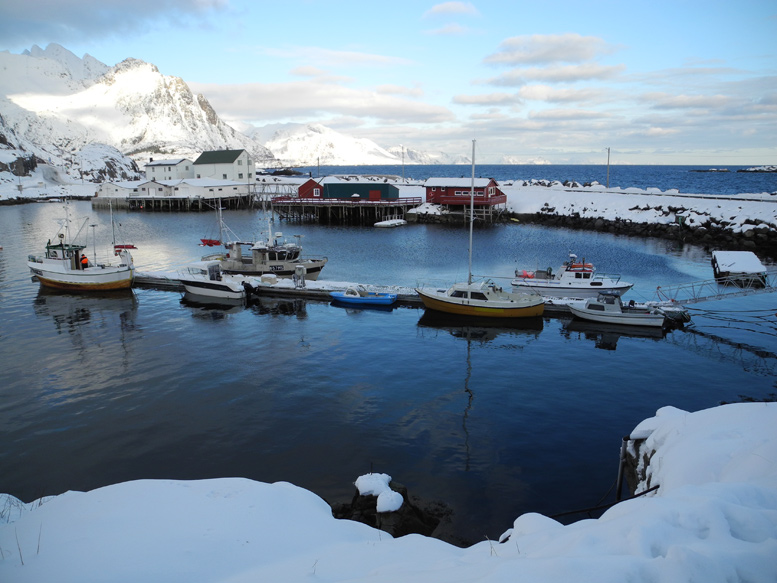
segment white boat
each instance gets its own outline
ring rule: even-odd
[[[194,262],[179,273],[179,279],[185,290],[189,294],[202,297],[215,298],[229,300],[243,300],[246,296],[246,278],[222,273],[219,260]]]
[[[558,271],[554,273],[550,267],[545,270],[530,271],[524,270],[516,270],[516,278],[511,282],[514,287],[521,289],[531,289],[544,296],[555,297],[596,298],[599,293],[605,292],[617,295],[621,295],[633,287],[633,283],[621,281],[619,275],[610,275],[597,273],[596,269],[592,263],[586,263],[585,258],[581,261],[577,261],[577,256],[570,252],[568,261],[564,262]]]
[[[431,289],[417,288],[416,290],[426,308],[452,314],[501,318],[517,318],[541,316],[544,311],[544,300],[537,292],[519,293],[506,292],[490,281],[473,282],[472,273],[472,252],[474,215],[475,143],[473,139],[472,166],[472,179],[470,193],[469,258],[467,283],[456,283],[446,289]]]
[[[661,328],[666,325],[666,316],[658,309],[642,305],[638,305],[631,301],[625,305],[620,296],[615,294],[601,293],[598,297],[586,300],[584,304],[569,303],[569,308],[573,315],[582,319],[602,323],[635,326],[645,326]]]
[[[402,226],[406,225],[407,221],[403,219],[397,218],[393,218],[374,223],[374,227],[383,228],[390,228]]]
[[[96,243],[89,259],[86,245],[74,243],[87,223],[87,217],[72,241],[70,235],[70,221],[66,211],[66,217],[62,226],[52,242],[50,238],[46,245],[44,256],[29,255],[27,265],[42,286],[54,289],[73,291],[104,291],[130,288],[134,278],[134,264],[130,249],[135,249],[135,245],[119,245],[114,242],[112,252],[105,253],[106,260],[97,259]]]
[[[224,224],[219,207],[219,239],[201,239],[202,246],[218,246],[223,244],[224,252],[203,256],[202,261],[220,260],[222,272],[226,274],[240,274],[258,277],[270,273],[282,278],[290,278],[299,273],[297,267],[304,266],[306,279],[316,281],[328,258],[301,258],[302,247],[297,243],[290,243],[281,239],[282,233],[278,232],[271,236],[270,221],[268,216],[267,239],[253,242],[240,240],[224,241],[224,235],[235,235]]]

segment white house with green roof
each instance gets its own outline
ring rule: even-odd
[[[193,162],[194,178],[203,179],[207,178],[247,183],[254,181],[255,177],[254,163],[246,150],[218,150],[204,152]]]

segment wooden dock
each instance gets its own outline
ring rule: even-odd
[[[392,199],[369,200],[360,198],[353,199],[327,198],[318,199],[281,196],[272,198],[272,208],[284,219],[289,220],[317,222],[323,224],[370,225],[390,218],[404,218],[407,211],[418,206],[423,203],[422,197],[408,197]]]
[[[362,285],[370,291],[397,293],[397,299],[396,306],[423,308],[423,303],[418,294],[411,288],[342,282],[331,282],[309,281],[303,286],[294,286],[291,279],[280,279],[276,285],[256,283],[255,292],[259,296],[292,299],[300,299],[323,302],[332,302],[330,291],[344,291],[349,286]],[[174,273],[166,272],[140,272],[136,274],[133,284],[134,287],[157,289],[184,292],[182,284],[176,279]],[[562,302],[552,300],[545,303],[545,315],[562,315],[570,313],[569,307]]]

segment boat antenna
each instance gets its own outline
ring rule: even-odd
[[[475,146],[476,142],[473,138],[472,143],[472,169],[470,195],[470,218],[469,241],[469,251],[468,274],[468,285],[471,285],[472,281],[472,257],[473,235],[474,211],[474,192],[475,170]]]
[[[96,263],[96,240],[95,229],[97,225],[95,224],[90,224],[89,226],[91,227],[93,234],[93,256],[92,261]],[[88,244],[88,239],[87,242]]]

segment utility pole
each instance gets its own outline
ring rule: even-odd
[[[610,164],[610,147],[606,147],[608,153],[607,160],[607,171],[606,188],[609,188],[609,184]]]

